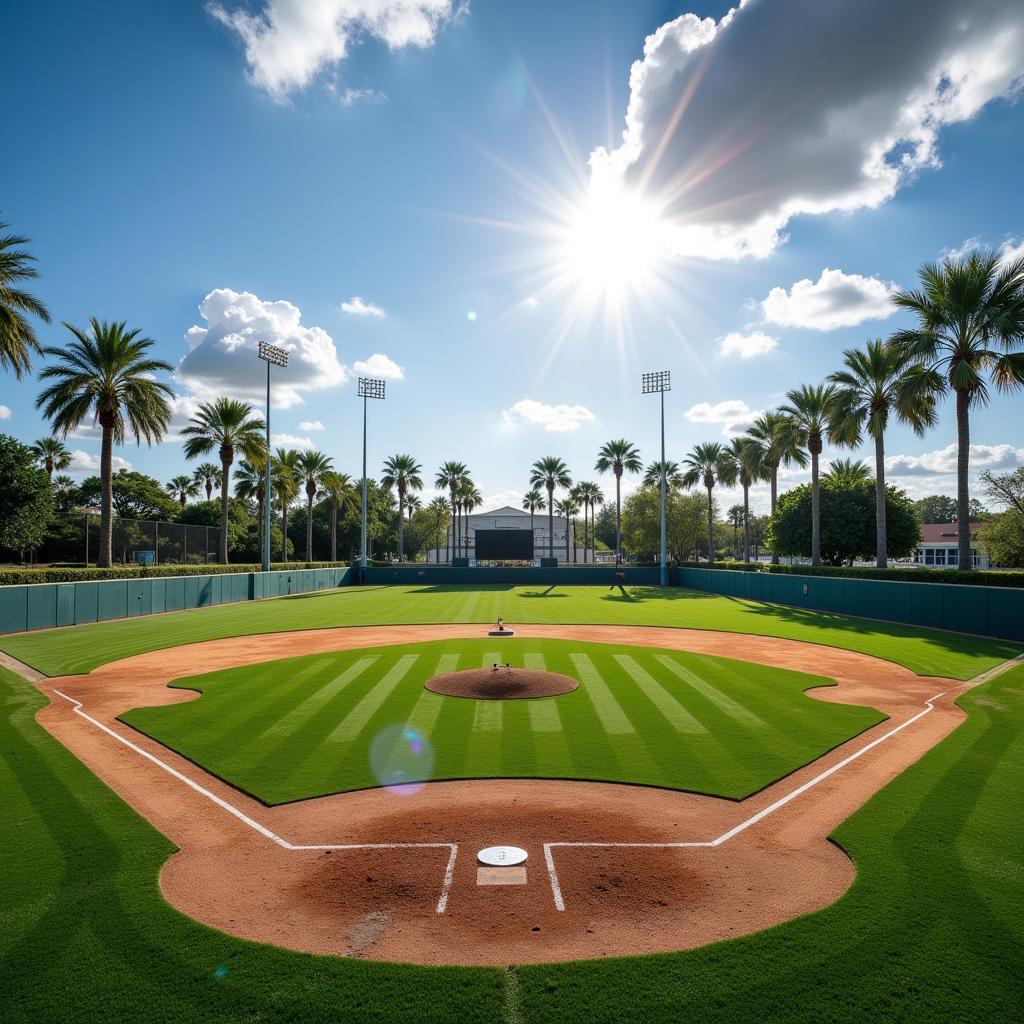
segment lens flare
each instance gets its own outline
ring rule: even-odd
[[[416,729],[404,724],[391,724],[382,729],[371,742],[369,754],[371,768],[380,784],[396,795],[405,796],[418,792],[431,777],[434,761],[433,751],[429,740]]]

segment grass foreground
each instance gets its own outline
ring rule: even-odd
[[[4,1021],[91,1024],[113,1020],[263,1022],[346,1020],[347,1024],[382,1024],[393,1021],[541,1024],[677,1024],[681,1019],[736,1024],[897,1021],[911,1023],[1016,1021],[1024,1004],[1024,864],[1024,806],[1018,796],[1024,765],[1024,673],[1022,666],[962,696],[969,720],[843,824],[834,836],[857,862],[858,878],[848,894],[826,910],[752,936],[683,953],[510,969],[419,968],[299,954],[233,939],[175,912],[160,896],[156,873],[174,848],[43,730],[32,717],[45,700],[29,684],[1,669],[0,796],[7,814],[0,868],[0,1003]]]
[[[803,695],[807,688],[834,685],[832,679],[694,653],[562,640],[502,640],[451,640],[354,650],[273,661],[187,678],[179,684],[204,695],[188,703],[128,711],[122,720],[268,804],[363,788],[437,780],[506,777],[586,779],[651,785],[743,799],[885,718],[871,708],[818,701]],[[482,701],[443,696],[424,689],[424,682],[433,675],[500,662],[569,675],[584,684],[572,692],[545,699]]]
[[[424,586],[348,587],[329,592],[288,597],[0,637],[0,649],[49,676],[87,672],[104,663],[147,651],[223,637],[281,631],[357,625],[492,622],[500,615],[509,623],[611,624],[708,629],[782,637],[848,649],[892,661],[920,674],[967,680],[1020,653],[1022,648],[1009,642],[707,594],[683,588],[566,586],[465,585],[461,586]]]

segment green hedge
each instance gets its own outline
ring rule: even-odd
[[[155,566],[138,566],[126,565],[109,568],[60,568],[0,570],[0,586],[12,585],[45,584],[102,580],[190,576],[260,572],[263,566],[257,564],[192,564],[184,565],[171,564]],[[348,562],[290,562],[271,564],[271,570],[278,571],[346,567]]]
[[[950,584],[955,585],[1024,588],[1024,572],[1014,572],[987,570],[972,570],[912,568],[891,568],[794,565],[719,561],[709,566],[706,562],[683,562],[680,567],[811,576],[844,577],[848,578]]]

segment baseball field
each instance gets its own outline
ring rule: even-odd
[[[473,585],[364,587],[1,637],[0,791],[10,854],[0,864],[0,1002],[11,1020],[548,1022],[805,1021],[1016,1021],[1024,1008],[1024,800],[1024,666],[1021,647],[1008,642],[720,597],[683,589]],[[524,864],[482,867],[477,853],[496,844],[523,849]],[[499,616],[515,636],[488,636]],[[445,693],[438,680],[476,687]]]

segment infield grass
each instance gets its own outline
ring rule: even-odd
[[[624,589],[588,586],[425,586],[349,587],[329,592],[228,605],[48,631],[0,637],[0,648],[49,676],[87,672],[101,664],[146,651],[228,636],[351,625],[492,622],[500,615],[509,623],[619,624],[684,627],[775,636],[840,647],[893,661],[919,674],[968,679],[1020,653],[1022,648],[1009,642],[755,602],[679,588],[633,587]]]
[[[808,688],[835,684],[822,677],[693,653],[563,640],[518,639],[514,640],[454,640],[370,648],[273,661],[183,679],[179,685],[202,691],[201,698],[187,703],[133,710],[121,716],[124,721],[266,803],[278,803],[360,788],[446,779],[505,777],[586,779],[660,786],[742,799],[885,718],[875,709],[818,701],[803,694]],[[530,700],[481,701],[438,695],[422,684],[434,675],[499,662],[565,674],[581,680],[580,688],[560,696]]]

